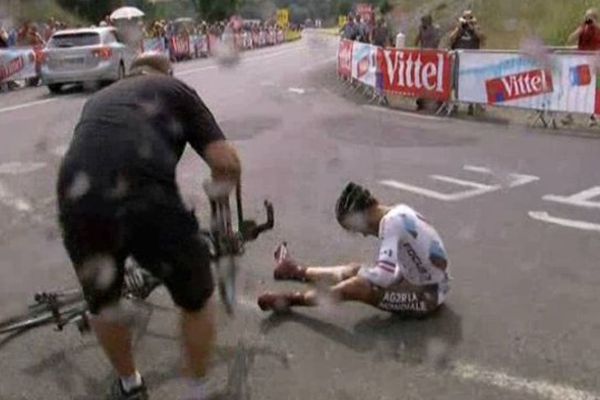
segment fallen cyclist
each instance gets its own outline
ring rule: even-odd
[[[258,305],[264,311],[287,311],[293,307],[309,307],[318,306],[324,298],[330,301],[355,301],[365,303],[383,310],[413,317],[425,317],[437,310],[443,303],[449,290],[449,275],[448,260],[442,240],[434,228],[416,211],[405,205],[391,207],[380,204],[365,188],[349,182],[336,203],[336,216],[339,223],[347,231],[378,237],[381,241],[377,259],[373,266],[366,266],[356,263],[333,267],[303,266],[290,258],[285,242],[275,252],[276,265],[273,279],[297,281],[316,284],[325,283],[330,284],[324,297],[315,289],[304,292],[263,293],[258,300]]]

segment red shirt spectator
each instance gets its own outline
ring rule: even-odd
[[[600,51],[600,27],[598,24],[598,12],[594,9],[589,9],[586,13],[584,19],[584,23],[580,26],[569,37],[569,42],[572,43],[577,42],[578,50],[585,51]]]
[[[578,50],[587,51],[596,51],[600,50],[600,28],[595,24],[586,24],[582,29],[581,33],[578,40]]]

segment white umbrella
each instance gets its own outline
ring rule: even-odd
[[[145,15],[142,11],[137,8],[133,7],[121,7],[113,12],[110,16],[110,19],[113,20],[130,19],[143,17]]]

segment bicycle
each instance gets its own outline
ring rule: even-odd
[[[236,281],[238,270],[236,258],[243,255],[245,244],[255,240],[264,232],[274,228],[274,209],[272,204],[265,200],[264,204],[267,220],[264,224],[258,224],[253,220],[244,220],[241,185],[237,184],[235,191],[237,214],[237,231],[233,227],[231,212],[230,196],[222,196],[210,199],[211,219],[210,230],[200,232],[209,245],[211,262],[215,270],[219,295],[227,313],[233,315],[236,303]],[[48,325],[54,325],[57,331],[62,331],[68,324],[75,324],[82,334],[89,331],[88,308],[81,290],[74,289],[62,291],[40,292],[35,294],[33,303],[25,314],[19,315],[0,321],[0,334],[10,334],[19,335],[33,328]],[[133,300],[145,300],[158,287],[162,285],[161,281],[132,262],[128,262],[125,271],[125,281],[122,292],[122,298]]]

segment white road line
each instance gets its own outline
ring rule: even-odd
[[[183,76],[187,75],[201,71],[209,70],[213,69],[217,69],[219,67],[216,65],[209,65],[211,66],[206,66],[197,68],[187,69],[183,71],[179,72],[175,72],[175,76]]]
[[[4,205],[15,209],[20,212],[30,212],[34,209],[27,201],[18,197],[13,194],[0,182],[0,203]]]
[[[596,224],[585,221],[567,219],[556,217],[554,217],[543,211],[531,211],[527,214],[533,219],[549,223],[582,230],[600,232],[600,224]]]
[[[301,95],[306,93],[306,90],[302,88],[300,88],[291,87],[287,89],[289,90],[288,91],[292,93],[299,94]]]
[[[428,115],[423,115],[416,113],[409,112],[398,110],[394,110],[380,107],[371,105],[364,105],[361,107],[371,110],[392,115],[401,116],[411,117],[411,118],[441,122],[442,121],[446,122],[450,122],[454,120],[448,118]]]
[[[501,389],[514,392],[521,394],[527,394],[537,396],[549,400],[600,400],[600,395],[593,393],[581,390],[565,385],[553,383],[543,380],[532,380],[520,377],[511,376],[503,372],[491,370],[463,362],[459,362],[454,365],[452,374],[462,380],[471,381],[497,387]],[[518,394],[514,398],[519,398]]]
[[[556,202],[565,204],[587,208],[600,208],[600,201],[592,201],[590,200],[599,196],[600,196],[600,186],[596,186],[578,193],[574,195],[568,197],[555,195],[547,195],[543,197],[543,200]]]
[[[508,186],[509,188],[513,188],[525,185],[539,180],[540,178],[536,176],[531,175],[519,174],[509,174],[508,176],[513,180]],[[464,170],[483,174],[495,176],[494,172],[490,169],[486,167],[477,166],[471,165],[466,165],[462,167]]]
[[[536,181],[540,180],[540,178],[536,176],[531,175],[519,174],[510,174],[509,176],[515,180],[509,184],[509,187],[512,188],[525,185]]]
[[[59,100],[58,98],[53,98],[49,99],[34,101],[17,105],[3,108],[0,109],[0,114],[12,111],[14,111],[22,109],[39,105],[45,104]]]
[[[474,172],[489,174],[492,174],[492,170],[486,167],[477,166],[471,165],[465,165],[463,168],[464,170]]]
[[[501,186],[497,185],[492,186],[474,182],[459,179],[442,175],[431,175],[431,178],[436,180],[455,184],[460,186],[471,187],[480,190],[484,191],[484,192],[497,190],[501,188]]]
[[[264,60],[272,58],[303,48],[303,46],[298,46],[291,49],[287,49],[280,51],[263,55],[252,57],[244,57],[240,59],[241,64],[252,61],[259,60]],[[218,69],[220,65],[210,65],[208,66],[203,66],[203,67],[187,69],[180,72],[175,72],[175,76],[183,76],[206,70]]]
[[[461,200],[464,198],[459,195],[464,195],[465,192],[458,192],[459,198],[455,198],[456,194],[452,194],[442,193],[432,190],[400,182],[393,180],[384,180],[379,182],[382,185],[397,189],[408,191],[417,194],[434,199],[448,202]],[[469,190],[465,193],[469,194],[474,191]]]
[[[20,162],[9,162],[7,163],[0,164],[0,174],[9,175],[17,175],[24,174],[36,171],[43,168],[48,164],[41,162],[28,162],[24,163]]]

